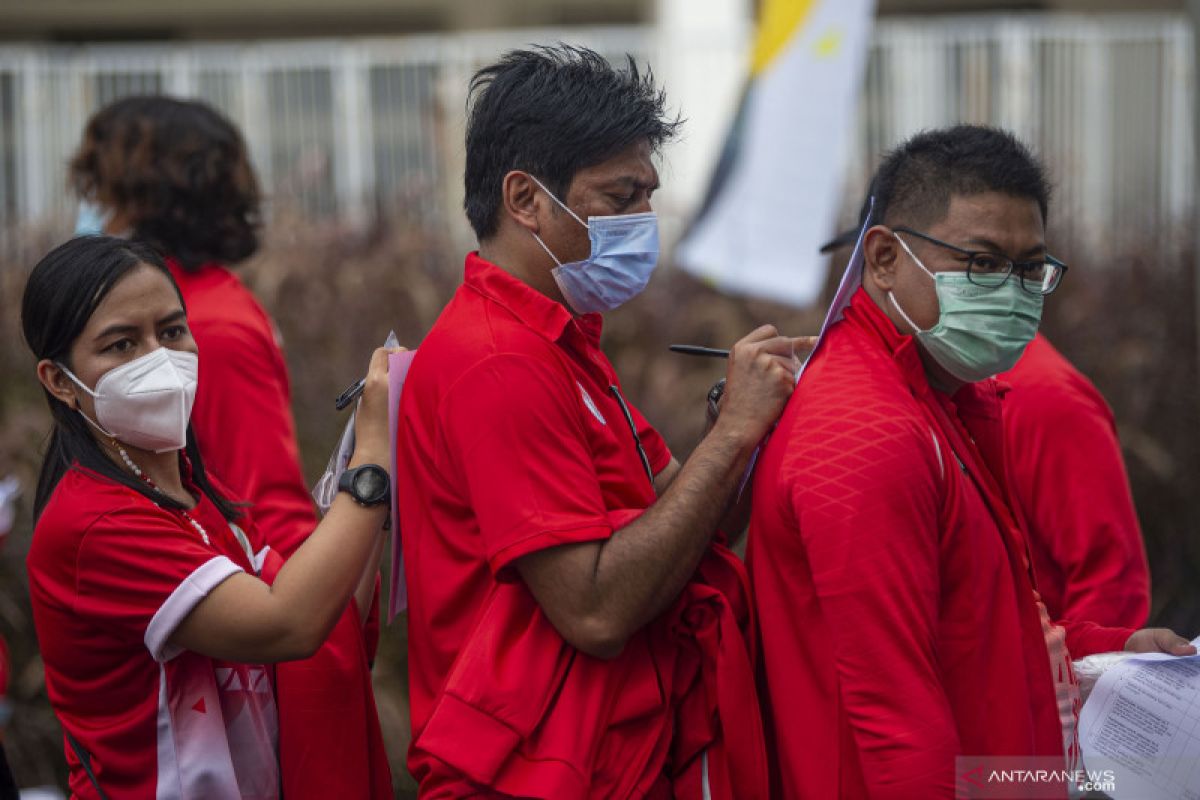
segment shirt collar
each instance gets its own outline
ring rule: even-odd
[[[598,345],[602,327],[602,316],[596,313],[574,317],[564,305],[552,300],[501,268],[479,256],[478,251],[467,255],[464,271],[464,283],[485,297],[503,306],[523,323],[551,341],[557,341],[573,328],[594,345]]]
[[[964,384],[951,396],[935,391],[929,381],[914,336],[900,333],[893,322],[864,289],[860,287],[852,298],[850,307],[846,309],[845,316],[874,341],[878,342],[889,352],[910,385],[919,392],[937,398],[954,414],[964,406],[974,413],[993,418],[1000,414],[997,400],[1007,392],[1008,385],[992,379]]]

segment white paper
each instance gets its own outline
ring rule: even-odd
[[[11,531],[15,520],[16,508],[16,500],[21,492],[20,482],[14,475],[0,480],[0,540]]]
[[[356,403],[327,465],[326,470],[313,487],[311,491],[312,496],[322,516],[327,513],[338,493],[338,482],[353,455],[355,444],[355,427],[357,407]],[[390,348],[398,347],[399,343],[394,331],[390,331],[383,346]]]
[[[1079,734],[1085,767],[1090,771],[1112,770],[1116,790],[1108,792],[1115,800],[1200,800],[1200,656],[1175,657],[1164,654],[1137,654],[1108,668],[1097,681],[1080,715]],[[1200,644],[1199,636],[1192,644]]]

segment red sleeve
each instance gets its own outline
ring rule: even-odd
[[[842,715],[848,722],[865,785],[874,799],[953,796],[953,775],[949,768],[960,749],[955,721],[942,685],[936,644],[940,602],[939,553],[940,470],[929,430],[872,418],[870,409],[857,411],[858,418],[848,421],[844,406],[836,405],[822,421],[819,407],[805,407],[806,425],[787,449],[792,458],[781,473],[793,517],[798,528],[820,611],[831,641],[808,644],[832,649]],[[805,708],[787,710],[794,720],[804,720]]]
[[[1017,377],[1014,388],[1005,399],[1006,446],[1013,484],[1037,545],[1062,573],[1061,608],[1055,612],[1068,619],[1093,621],[1099,624],[1135,628],[1144,625],[1149,612],[1149,572],[1142,537],[1111,413],[1103,399],[1078,375],[1076,381],[1022,384]]]
[[[118,631],[123,637],[142,640],[154,658],[165,661],[179,652],[166,643],[180,622],[214,588],[233,574],[244,571],[230,559],[204,544],[195,529],[183,527],[173,515],[147,503],[145,509],[137,504],[100,517],[85,533],[78,552],[74,613],[99,628]]]
[[[233,489],[237,498],[251,502],[253,514],[265,541],[287,559],[316,527],[315,511],[302,474],[290,405],[286,366],[276,344],[266,333],[251,325],[224,324],[194,331],[200,349],[198,394],[191,421],[207,468]]]
[[[636,407],[629,403],[630,413],[634,420],[635,427],[639,438],[649,460],[652,473],[657,476],[670,462],[672,455],[665,441],[655,428],[649,423]]]
[[[455,476],[461,476],[477,521],[491,569],[497,574],[516,558],[555,545],[608,538],[612,533],[579,412],[574,382],[555,366],[528,355],[503,354],[492,356],[467,370],[446,394],[439,409],[440,435]]]
[[[1072,659],[1078,659],[1098,653],[1123,651],[1126,643],[1136,629],[1131,628],[1104,627],[1089,621],[1060,620],[1055,623],[1064,628],[1066,636],[1066,645]]]

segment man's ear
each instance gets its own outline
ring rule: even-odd
[[[39,381],[49,393],[72,409],[79,408],[75,385],[68,377],[61,367],[49,359],[43,359],[36,365],[36,373]]]
[[[538,187],[529,174],[518,170],[511,170],[502,179],[502,204],[505,213],[519,225],[535,233],[540,233],[540,225],[538,217],[543,201],[543,193],[539,192]]]
[[[870,281],[873,286],[884,292],[894,289],[899,255],[899,247],[892,231],[884,225],[875,225],[867,231],[864,242],[864,281]]]

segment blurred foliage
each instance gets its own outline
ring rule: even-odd
[[[1108,254],[1091,260],[1068,259],[1074,265],[1061,291],[1048,301],[1045,330],[1058,347],[1098,384],[1117,414],[1155,581],[1153,621],[1192,635],[1200,632],[1200,537],[1194,536],[1200,511],[1200,409],[1193,257],[1180,247],[1159,258]],[[292,379],[292,395],[307,478],[314,480],[322,470],[346,418],[333,411],[332,399],[363,372],[370,352],[393,328],[404,345],[417,346],[460,281],[463,254],[446,238],[397,220],[364,233],[277,217],[261,253],[238,270],[273,315],[283,335]],[[14,718],[3,740],[21,785],[63,782],[64,769],[60,732],[47,703],[31,620],[23,562],[30,538],[30,502],[48,417],[19,328],[20,294],[30,267],[53,244],[46,236],[30,235],[24,251],[0,267],[0,475],[17,474],[26,487],[17,527],[0,556],[0,632],[12,645]],[[643,296],[609,316],[603,341],[626,390],[681,458],[687,456],[703,429],[703,396],[724,370],[722,361],[673,355],[665,348],[674,341],[724,347],[766,321],[791,334],[816,332],[822,314],[723,296],[675,269],[663,267]],[[409,738],[403,618],[384,628],[375,675],[380,714],[400,795],[411,796],[413,786],[402,766]],[[835,263],[826,296],[841,268]],[[1055,250],[1070,257],[1070,246]]]

